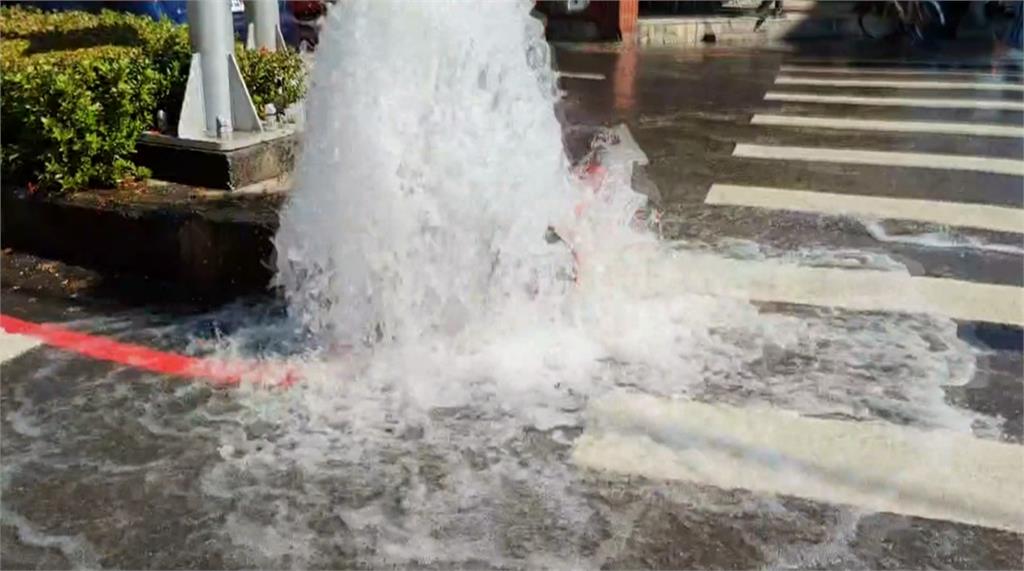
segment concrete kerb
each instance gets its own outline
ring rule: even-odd
[[[846,17],[820,17],[802,13],[791,13],[779,18],[768,18],[758,30],[754,29],[758,18],[754,16],[709,16],[641,18],[638,22],[638,42],[642,45],[693,48],[708,43],[723,45],[765,45],[787,40],[836,38],[860,36],[855,22]]]
[[[30,195],[24,190],[7,188],[2,190],[2,244],[6,248],[96,269],[138,275],[172,283],[197,299],[219,299],[267,291],[272,274],[273,249],[272,239],[277,227],[277,212],[284,198],[281,182],[264,184],[252,191],[240,194],[167,184],[154,184],[144,193],[89,191],[62,196]]]
[[[192,186],[233,190],[282,176],[293,171],[298,145],[298,131],[290,126],[258,133],[236,133],[228,140],[191,140],[155,133],[145,133],[140,136],[136,149],[135,161],[151,170],[155,178]]]

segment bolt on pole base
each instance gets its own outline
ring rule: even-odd
[[[256,109],[249,95],[234,55],[219,56],[227,59],[227,112],[208,117],[204,89],[207,84],[203,77],[202,54],[196,52],[192,57],[183,103],[178,124],[178,137],[192,139],[227,138],[235,131],[258,133],[262,132],[263,128]],[[212,121],[214,128],[208,128]]]

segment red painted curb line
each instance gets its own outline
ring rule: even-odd
[[[108,338],[74,331],[57,325],[35,323],[0,314],[0,328],[9,333],[24,335],[38,339],[45,344],[99,360],[106,361],[167,375],[192,378],[201,378],[220,386],[231,386],[239,384],[243,378],[252,378],[255,382],[272,386],[286,387],[295,383],[297,378],[292,371],[276,369],[266,364],[256,363],[221,361],[193,357],[151,349],[143,346],[118,342]],[[279,377],[273,382],[266,382],[274,377]]]

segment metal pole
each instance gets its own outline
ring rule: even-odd
[[[281,47],[279,43],[280,29],[280,16],[278,0],[245,0],[245,12],[248,25],[247,48],[252,49],[265,49],[271,51],[276,51]]]
[[[212,137],[228,139],[234,131],[262,132],[263,128],[248,92],[234,56],[233,19],[229,2],[225,0],[193,0],[188,3],[188,17],[193,54],[185,94],[178,125],[178,136],[182,138],[201,139]]]
[[[228,56],[233,55],[232,35],[225,34],[226,30],[232,29],[230,3],[224,0],[199,0],[188,2],[188,19],[194,41],[193,52],[200,55],[199,61],[202,74],[202,96],[205,113],[205,127],[207,133],[220,137],[227,136],[232,130],[232,119],[229,81]]]

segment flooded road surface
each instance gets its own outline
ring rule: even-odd
[[[869,105],[765,98],[769,91],[1021,103],[1020,90],[948,90],[948,85],[831,85],[828,78],[889,78],[847,56],[816,62],[817,72],[780,66],[810,66],[800,54],[710,50],[702,53],[559,51],[566,100],[563,115],[570,154],[580,155],[595,127],[625,124],[647,161],[633,172],[632,186],[656,199],[659,245],[632,248],[578,279],[581,293],[567,321],[537,323],[522,315],[496,315],[503,328],[473,328],[444,340],[368,352],[339,345],[308,354],[310,342],[273,302],[265,299],[202,311],[71,299],[5,280],[3,314],[174,354],[279,363],[300,372],[301,380],[287,389],[251,385],[220,389],[200,380],[150,373],[130,363],[105,361],[8,334],[0,338],[3,496],[0,536],[4,568],[342,568],[398,566],[676,568],[1019,568],[1024,557],[1022,419],[1020,176],[997,171],[1021,162],[1021,136],[906,131],[911,121],[1019,127],[1022,111],[919,105]],[[885,67],[903,79],[966,73],[1019,87],[1020,69],[932,66],[892,58]],[[945,155],[1014,161],[970,170]],[[856,163],[821,150],[879,151]],[[820,118],[819,123],[796,125],[785,119],[751,122],[754,116]],[[819,78],[827,84],[779,83],[779,76]],[[840,210],[830,196],[863,198]],[[818,149],[788,159],[778,148]],[[759,146],[760,155],[736,153],[737,145]],[[863,120],[852,130],[835,119]]]
[[[308,387],[279,390],[219,389],[38,346],[3,364],[4,564],[10,568],[114,567],[118,568],[377,567],[384,564],[501,567],[582,565],[612,567],[887,567],[1012,568],[1021,556],[1021,535],[984,502],[1003,496],[1012,511],[1016,489],[985,489],[992,480],[973,481],[952,470],[962,456],[978,462],[977,441],[1018,447],[1019,436],[994,433],[957,436],[905,451],[893,440],[878,442],[878,425],[838,415],[822,419],[815,433],[793,433],[769,411],[731,419],[718,428],[706,417],[707,435],[693,437],[693,424],[647,405],[638,417],[627,401],[600,401],[576,421],[542,429],[509,420],[510,414],[486,405],[431,410],[428,418],[390,418],[388,424],[370,424],[369,411],[332,412],[334,426],[295,433],[296,416],[311,416]],[[153,318],[104,316],[5,291],[5,310],[53,320],[74,315],[73,327],[182,351],[180,340],[202,332],[203,323],[152,323]],[[986,353],[969,384],[944,390],[951,413],[981,411],[990,428],[1020,422],[1007,402],[1017,397],[1020,348]],[[867,475],[903,479],[908,483],[847,494],[847,499],[913,512],[927,509],[946,518],[924,518],[805,498],[817,480],[834,499]],[[746,379],[816,373],[808,356],[765,355]],[[703,403],[757,401],[758,389],[739,382],[725,394],[698,394]],[[759,443],[775,445],[730,456],[730,446],[742,446],[745,422],[768,434]],[[833,472],[782,465],[809,450],[811,463],[832,462]],[[935,461],[917,481],[907,467]],[[742,460],[724,468],[718,454]],[[795,484],[777,496],[771,485]],[[834,425],[849,425],[847,432],[832,433]],[[813,319],[806,308],[795,313]]]

